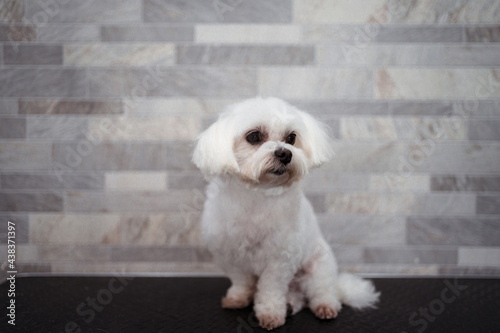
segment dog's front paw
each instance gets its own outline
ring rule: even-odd
[[[257,317],[259,321],[259,325],[264,328],[268,330],[271,330],[281,326],[284,325],[285,321],[285,316],[266,314],[260,314],[262,315],[257,315]]]
[[[222,307],[226,309],[239,309],[244,308],[250,305],[250,299],[247,297],[239,297],[227,296],[222,298]]]
[[[332,319],[336,318],[338,314],[338,310],[328,305],[322,304],[314,308],[314,312],[315,316],[321,319]]]

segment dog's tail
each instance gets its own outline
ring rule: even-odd
[[[350,306],[356,309],[375,307],[375,304],[379,301],[380,292],[377,292],[372,282],[348,273],[340,273],[338,277],[338,291],[342,303]]]

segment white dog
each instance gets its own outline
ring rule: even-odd
[[[286,314],[295,314],[307,305],[319,319],[331,319],[337,317],[342,302],[355,308],[372,307],[380,297],[370,282],[349,274],[338,274],[337,264],[332,251],[322,236],[312,208],[301,189],[301,181],[311,168],[317,167],[332,157],[331,139],[325,127],[311,116],[276,98],[254,98],[230,106],[219,116],[218,120],[199,136],[193,155],[193,162],[210,181],[207,191],[207,198],[202,217],[202,235],[215,259],[231,280],[232,284],[222,302],[224,308],[244,308],[254,302],[254,310],[261,326],[269,330],[284,325]]]

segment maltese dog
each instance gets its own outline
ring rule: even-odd
[[[253,98],[228,107],[211,126],[199,135],[192,160],[210,182],[207,188],[207,198],[202,216],[202,235],[216,262],[230,278],[231,285],[222,301],[222,308],[234,309],[248,307],[253,301],[256,317],[263,328],[270,330],[285,324],[285,316],[295,314],[307,305],[319,319],[331,319],[336,317],[343,303],[355,308],[373,307],[379,296],[371,282],[347,273],[339,274],[334,254],[322,235],[311,205],[302,192],[301,181],[310,169],[317,167],[332,157],[332,141],[325,126],[310,115],[276,98]]]

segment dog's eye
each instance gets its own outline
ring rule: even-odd
[[[248,142],[253,145],[255,145],[261,143],[263,139],[263,136],[261,132],[259,131],[254,131],[250,133],[246,136],[247,143]]]
[[[285,142],[291,145],[294,145],[296,137],[296,134],[295,133],[291,133],[286,137]]]

